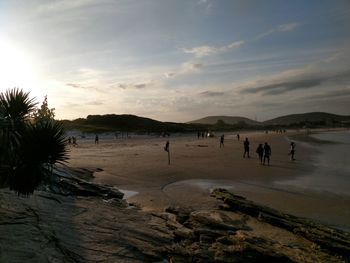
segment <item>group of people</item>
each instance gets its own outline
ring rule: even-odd
[[[259,145],[256,150],[256,152],[258,155],[260,163],[264,165],[267,163],[268,166],[270,163],[270,157],[272,153],[271,146],[266,142],[263,144],[259,144]],[[250,143],[248,139],[247,137],[243,143],[244,149],[243,158],[250,158]],[[291,160],[295,160],[294,156],[295,154],[295,143],[291,141],[290,147],[290,151],[288,155],[292,156],[291,157]],[[220,136],[220,148],[224,147],[224,134]],[[239,140],[239,134],[237,134],[237,140]]]
[[[257,153],[261,164],[265,165],[266,162],[268,166],[270,163],[270,157],[272,153],[271,147],[266,141],[263,146],[263,144],[259,144],[259,145],[256,150],[256,154]],[[243,144],[244,145],[244,149],[243,158],[250,158],[249,151],[250,153],[250,143],[248,139],[249,138],[246,138]]]
[[[76,137],[72,136],[73,137],[68,137],[68,144],[70,145],[77,146],[77,141]]]

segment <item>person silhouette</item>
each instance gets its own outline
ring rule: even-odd
[[[95,140],[95,144],[98,144],[99,142],[99,138],[97,134],[96,133]]]
[[[236,135],[238,142],[240,139],[240,135],[238,134]]]
[[[246,138],[243,144],[244,144],[244,152],[243,157],[244,159],[247,153],[247,157],[250,158],[249,151],[249,147],[250,143],[248,139],[249,138]]]
[[[263,162],[264,166],[265,164],[266,159],[267,161],[268,166],[270,162],[271,150],[270,144],[269,146],[267,142],[265,142],[264,146],[263,150],[264,148],[264,155]]]
[[[290,151],[289,155],[291,156],[291,160],[294,161],[295,160],[294,156],[295,152],[295,146],[296,146],[294,142],[291,142],[290,145]]]
[[[256,150],[256,154],[257,152],[260,162],[261,165],[263,162],[263,157],[264,151],[263,144],[259,144],[258,148]]]
[[[220,148],[223,147],[224,147],[224,135],[225,134],[221,135],[220,140]]]

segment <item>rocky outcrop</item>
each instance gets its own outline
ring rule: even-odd
[[[268,207],[259,205],[240,196],[235,195],[224,189],[215,189],[212,193],[213,197],[223,200],[225,204],[220,208],[227,210],[236,212],[238,211],[245,214],[259,219],[259,221],[265,222],[278,227],[284,229],[301,236],[313,242],[319,247],[328,251],[333,254],[341,255],[345,258],[350,258],[350,234],[333,228],[330,228],[324,225],[316,223],[316,222],[286,214]]]
[[[41,188],[42,190],[57,194],[63,195],[78,196],[92,196],[101,197],[107,199],[115,198],[116,200],[120,200],[123,198],[124,194],[117,189],[112,186],[98,184],[90,182],[93,177],[94,170],[90,170],[81,168],[71,168],[64,166],[58,166],[54,168],[53,173],[52,179],[50,183]]]
[[[24,198],[4,189],[0,190],[0,262],[18,263],[23,262],[179,262],[342,262],[346,260],[321,249],[317,242],[310,239],[306,235],[302,236],[280,227],[274,226],[273,220],[263,220],[268,214],[272,219],[272,215],[267,208],[255,207],[248,201],[221,190],[214,191],[215,197],[225,199],[222,208],[195,210],[190,207],[169,207],[162,213],[143,212],[121,200],[122,195],[116,188],[91,183],[92,171],[77,169],[71,170],[65,166],[55,171],[57,176],[50,186],[35,192],[32,196]],[[244,201],[251,209],[241,210],[227,201],[236,198],[242,202],[238,207],[244,207]]]

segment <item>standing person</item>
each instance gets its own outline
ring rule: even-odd
[[[240,135],[238,134],[236,135],[238,142],[240,139]]]
[[[197,138],[200,139],[201,134],[199,130],[197,133]]]
[[[167,141],[164,148],[165,151],[168,152],[168,165],[170,165],[170,147],[169,149],[170,144],[169,141]]]
[[[265,142],[264,146],[263,150],[264,148],[264,154],[263,163],[265,166],[265,161],[267,158],[267,164],[269,165],[270,162],[271,150],[270,144],[269,146],[267,142]]]
[[[295,152],[295,143],[293,142],[291,142],[290,147],[290,151],[289,155],[291,156],[291,160],[294,161],[295,160],[294,156]]]
[[[221,135],[220,140],[220,148],[223,147],[224,147],[224,135],[225,134]]]
[[[97,134],[95,136],[95,144],[98,144],[99,142],[99,138]]]
[[[263,144],[259,144],[258,148],[256,149],[256,153],[257,153],[259,157],[260,163],[261,165],[263,162],[263,157],[264,151]]]
[[[244,142],[244,152],[243,157],[244,159],[247,153],[247,157],[250,158],[249,151],[249,147],[250,143],[247,137]]]
[[[73,136],[72,139],[73,146],[77,146],[77,142],[76,137]]]

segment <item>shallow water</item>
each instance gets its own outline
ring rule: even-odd
[[[124,194],[123,199],[126,200],[138,194],[138,192],[129,190],[117,189]]]
[[[341,132],[337,132],[323,133],[312,135],[314,137],[321,140],[325,140],[335,142],[334,144],[313,144],[313,146],[318,152],[315,157],[315,168],[312,172],[288,181],[278,181],[274,183],[280,187],[285,186],[290,186],[297,187],[301,189],[325,192],[343,196],[350,196],[350,157],[349,153],[350,149],[350,131],[343,131]],[[296,152],[297,154],[298,148]],[[349,208],[350,210],[350,203]]]

